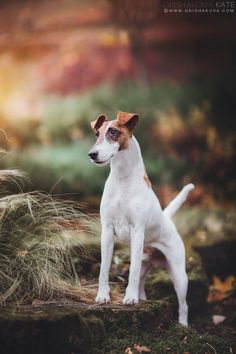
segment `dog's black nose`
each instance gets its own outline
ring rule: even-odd
[[[97,156],[98,156],[98,152],[91,152],[88,154],[89,156],[92,160],[96,160]]]

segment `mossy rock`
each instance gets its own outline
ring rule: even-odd
[[[95,305],[89,306],[79,304],[69,305],[54,304],[35,308],[31,306],[17,307],[6,307],[1,309],[0,320],[0,332],[1,354],[75,354],[118,354],[128,352],[127,347],[134,353],[138,353],[141,347],[145,347],[151,354],[181,354],[185,353],[210,354],[216,352],[222,354],[234,352],[236,342],[231,338],[223,338],[208,334],[200,335],[193,329],[173,323],[172,318],[172,308],[166,300],[152,302],[142,302],[138,305],[134,306],[109,305],[99,306]]]
[[[56,354],[77,353],[103,353],[103,342],[107,338],[108,333],[129,332],[137,333],[143,329],[148,330],[155,328],[166,328],[170,325],[172,318],[172,310],[169,304],[165,301],[159,301],[155,302],[143,302],[135,306],[107,305],[100,306],[96,305],[89,306],[77,304],[77,305],[46,305],[36,308],[31,306],[15,307],[14,306],[2,308],[0,316],[0,333],[1,353],[4,354],[23,354],[32,353],[37,354],[58,353]]]

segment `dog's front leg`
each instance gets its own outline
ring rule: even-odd
[[[144,236],[144,231],[138,230],[137,228],[133,228],[131,232],[131,258],[128,287],[127,285],[126,292],[125,296],[123,300],[123,304],[133,304],[138,303],[139,299],[139,287],[141,267],[143,254]]]
[[[113,251],[114,245],[114,239],[112,231],[109,229],[105,229],[102,231],[101,240],[101,263],[99,279],[99,286],[98,293],[96,298],[96,302],[101,303],[109,303],[110,301],[109,275],[109,270],[110,270]]]

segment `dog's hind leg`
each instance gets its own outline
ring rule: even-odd
[[[167,261],[167,268],[169,272],[171,280],[172,280],[177,297],[179,306],[179,323],[186,326],[188,325],[188,307],[186,301],[187,292],[188,286],[188,280],[186,272],[185,259],[185,252],[184,247],[181,240],[180,244],[175,247],[166,255]],[[179,251],[182,247],[182,257],[179,256]],[[171,252],[171,257],[170,255]]]
[[[157,248],[161,250],[165,257],[167,262],[166,266],[174,286],[175,291],[177,296],[179,307],[179,323],[186,326],[188,325],[188,307],[186,301],[187,292],[188,284],[188,280],[185,267],[185,251],[183,243],[177,231],[175,229],[175,237],[171,240],[166,245],[162,244],[157,244]]]
[[[187,275],[185,269],[185,265],[180,263],[181,264],[176,264],[168,263],[168,268],[173,282],[177,297],[179,306],[179,323],[186,326],[188,325],[188,307],[186,301],[187,292],[188,284],[188,280]]]

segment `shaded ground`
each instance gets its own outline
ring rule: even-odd
[[[14,353],[34,353],[38,354],[45,353],[128,353],[148,352],[157,354],[172,353],[179,353],[206,354],[217,353],[221,354],[234,352],[236,348],[236,331],[228,324],[215,326],[210,323],[210,315],[201,316],[200,323],[196,318],[188,329],[173,322],[173,309],[169,302],[164,299],[160,301],[143,302],[135,306],[107,305],[99,306],[88,306],[75,303],[40,304],[36,306],[10,307],[2,308],[0,316],[0,329],[1,353],[5,354]]]

